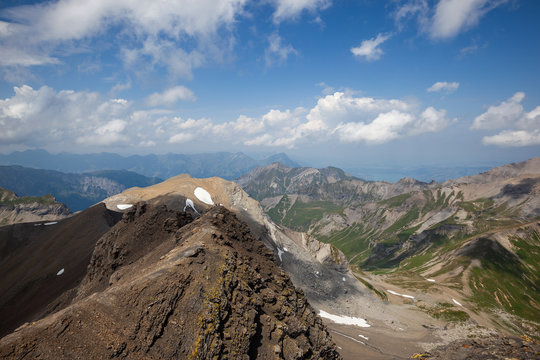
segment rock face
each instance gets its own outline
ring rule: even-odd
[[[462,359],[479,360],[504,359],[513,359],[532,360],[540,358],[540,342],[531,339],[525,336],[519,337],[506,337],[496,336],[488,338],[482,338],[471,340],[457,341],[445,346],[438,347],[418,358],[425,359],[437,359],[458,360]]]
[[[339,355],[325,327],[307,302],[302,292],[295,289],[289,278],[275,263],[274,254],[260,241],[254,238],[248,226],[223,207],[214,207],[192,222],[191,215],[145,204],[137,204],[124,214],[124,218],[97,242],[84,278],[71,305],[36,322],[24,326],[0,340],[0,357],[8,359],[27,357],[47,359],[71,358],[206,359],[339,359]]]
[[[71,211],[63,204],[56,202],[54,198],[50,195],[39,197],[19,197],[11,191],[0,188],[0,226],[26,222],[43,221],[52,221],[62,219],[71,215]]]

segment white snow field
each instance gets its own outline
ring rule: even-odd
[[[117,208],[121,210],[125,210],[130,208],[134,205],[130,204],[119,204],[118,203]]]
[[[214,205],[214,203],[212,199],[210,194],[204,189],[200,187],[197,187],[194,191],[194,195],[202,202],[209,205]]]
[[[343,316],[331,314],[326,312],[322,310],[320,310],[319,315],[320,316],[328,319],[336,323],[348,325],[353,325],[361,327],[369,327],[372,325],[369,325],[365,319],[347,316]]]
[[[407,298],[414,299],[414,296],[401,294],[394,291],[390,290],[387,289],[388,292],[394,295],[403,297]]]

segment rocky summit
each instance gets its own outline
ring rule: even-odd
[[[38,358],[42,359],[111,358],[161,359],[166,358],[191,359],[340,359],[339,354],[326,328],[308,303],[302,291],[295,289],[288,275],[276,265],[275,256],[262,242],[255,238],[246,224],[223,206],[214,206],[194,220],[190,213],[168,210],[165,206],[137,203],[125,212],[122,219],[97,241],[82,281],[71,291],[71,300],[58,306],[47,316],[29,321],[0,340],[0,357],[4,359]]]

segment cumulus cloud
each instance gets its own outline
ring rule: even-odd
[[[273,2],[276,8],[273,17],[275,23],[279,23],[285,20],[297,18],[304,10],[307,10],[313,12],[320,10],[324,10],[331,5],[331,0],[274,0]]]
[[[121,48],[124,59],[127,63],[141,62],[149,57],[151,66],[159,65],[167,67],[174,75],[190,77],[192,68],[203,63],[206,58],[219,56],[219,40],[228,34],[238,15],[242,13],[246,0],[187,0],[179,2],[150,2],[143,0],[120,0],[116,1],[98,0],[84,2],[68,0],[60,0],[32,5],[8,8],[3,10],[4,21],[0,22],[0,50],[2,54],[0,65],[9,66],[26,66],[52,64],[60,61],[52,54],[58,54],[61,48],[64,54],[68,49],[88,42],[103,35],[113,27],[121,28],[116,37],[117,46]]]
[[[422,109],[418,103],[396,99],[379,99],[355,96],[352,92],[337,92],[321,97],[312,108],[299,107],[292,109],[272,109],[258,116],[239,115],[235,120],[220,122],[207,118],[195,118],[178,116],[174,111],[160,108],[134,109],[134,103],[122,98],[107,98],[96,92],[78,92],[70,90],[57,91],[45,86],[37,90],[26,85],[14,88],[15,94],[11,97],[0,101],[0,141],[3,145],[16,144],[20,146],[65,150],[76,148],[114,149],[130,146],[152,147],[157,146],[173,150],[178,144],[199,143],[202,139],[209,144],[225,143],[238,145],[294,148],[310,142],[334,142],[380,144],[404,137],[440,131],[453,121],[447,118],[445,111],[429,107]]]
[[[540,145],[540,130],[536,129],[531,131],[519,130],[514,131],[508,130],[503,131],[498,134],[491,136],[487,136],[483,138],[484,144],[491,145],[495,145],[509,147],[518,147],[525,146]]]
[[[486,112],[476,117],[471,128],[474,129],[498,129],[515,125],[519,121],[523,114],[524,110],[521,103],[525,96],[525,92],[517,92],[510,98],[497,105],[490,106]]]
[[[318,119],[319,123],[323,123],[327,126],[337,120],[331,115],[335,113],[340,121],[333,130],[341,141],[348,142],[364,142],[374,144],[381,144],[402,137],[417,135],[424,133],[440,131],[449,125],[453,120],[447,119],[445,111],[429,107],[420,113],[416,104],[412,104],[399,100],[378,100],[371,98],[355,98],[344,94],[336,93],[331,100],[326,99],[319,103],[325,110],[321,112],[317,107],[310,113],[313,119]],[[334,104],[330,107],[327,106],[328,100]]]
[[[187,101],[195,101],[196,98],[192,90],[184,86],[180,85],[165,90],[161,93],[154,93],[150,95],[147,99],[147,103],[151,106],[155,107],[158,106],[171,106],[175,104],[180,100]]]
[[[292,148],[307,142],[315,141],[319,142],[336,141],[347,143],[358,143],[381,144],[398,138],[417,135],[423,133],[440,131],[453,121],[447,118],[445,110],[439,110],[429,107],[422,111],[417,104],[395,99],[376,99],[368,97],[355,97],[354,95],[341,92],[337,92],[319,99],[312,109],[299,108],[283,111],[274,109],[258,118],[239,117],[236,121],[214,126],[213,131],[222,134],[235,134],[237,139],[242,138],[244,145],[259,146],[275,146]]]
[[[280,65],[285,63],[291,54],[297,55],[297,51],[290,44],[286,45],[282,45],[282,38],[277,34],[273,34],[268,37],[269,44],[265,51],[265,63],[268,68],[274,65]]]
[[[383,51],[379,46],[390,38],[390,35],[378,34],[377,37],[367,40],[363,40],[360,45],[361,46],[351,48],[351,52],[358,57],[364,57],[368,61],[372,61],[380,59],[383,53]]]
[[[457,82],[437,82],[427,89],[428,92],[439,92],[443,91],[447,93],[450,93],[456,91],[459,87],[459,83]]]
[[[426,0],[408,0],[401,3],[393,15],[397,25],[401,28],[406,21],[412,19],[417,19],[421,31],[429,34],[432,39],[446,39],[454,37],[463,32],[477,25],[482,17],[495,8],[500,6],[508,2],[508,0],[440,0],[431,8]]]
[[[540,106],[538,106],[530,112],[526,112],[521,104],[526,94],[522,92],[517,92],[510,98],[497,105],[490,106],[486,112],[476,117],[470,129],[479,130],[488,130],[503,129],[497,134],[483,137],[483,144],[492,145],[514,147],[536,145],[540,145]]]
[[[130,112],[131,103],[124,99],[103,99],[99,93],[91,92],[77,92],[70,90],[55,91],[51,88],[44,86],[36,90],[29,86],[14,87],[15,96],[0,101],[0,126],[3,130],[0,134],[0,140],[5,143],[31,144],[36,145],[71,139],[75,139],[82,144],[109,144],[113,141],[126,140],[122,135],[127,125],[123,120]]]

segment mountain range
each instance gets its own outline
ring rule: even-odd
[[[278,164],[256,169],[236,181],[251,195],[260,201],[265,211],[277,223],[308,234],[318,240],[334,245],[345,254],[356,274],[371,285],[375,293],[392,300],[404,299],[385,290],[398,286],[394,293],[410,294],[410,298],[423,299],[414,304],[421,310],[446,319],[461,321],[470,319],[491,327],[519,333],[526,332],[539,336],[540,304],[540,236],[540,157],[525,162],[506,165],[480,174],[447,181],[424,183],[406,177],[395,183],[366,181],[355,178],[338,169],[292,168]]]
[[[240,152],[236,153],[225,152],[198,154],[172,154],[154,155],[156,154],[126,156],[110,153],[84,154],[73,154],[67,153],[51,154],[44,150],[27,150],[20,152],[14,152],[10,154],[0,154],[0,165],[18,165],[31,168],[53,170],[71,173],[84,173],[105,170],[128,170],[148,177],[165,179],[180,174],[187,173],[196,177],[207,177],[216,176],[226,179],[232,179],[243,175],[258,166],[264,166],[274,162],[280,162],[293,167],[299,166],[282,152],[261,160],[256,160]]]
[[[132,172],[124,170],[105,170],[89,172],[80,174],[72,173],[63,173],[59,171],[36,169],[15,165],[11,166],[0,166],[0,186],[10,190],[20,196],[40,197],[50,194],[59,202],[64,204],[72,211],[79,211],[87,208],[110,196],[119,193],[125,189],[136,186],[148,186],[163,180],[156,178],[151,178]]]
[[[217,177],[200,179],[184,174],[150,186],[128,188],[79,213],[56,221],[21,223],[0,227],[0,318],[0,357],[10,359],[36,357],[45,359],[72,358],[131,358],[232,359],[245,358],[312,359],[503,358],[536,359],[540,353],[539,294],[540,222],[540,157],[522,163],[506,165],[481,174],[440,183],[426,183],[406,178],[395,183],[362,181],[336,168],[295,168],[276,163],[255,169],[235,183]]]

